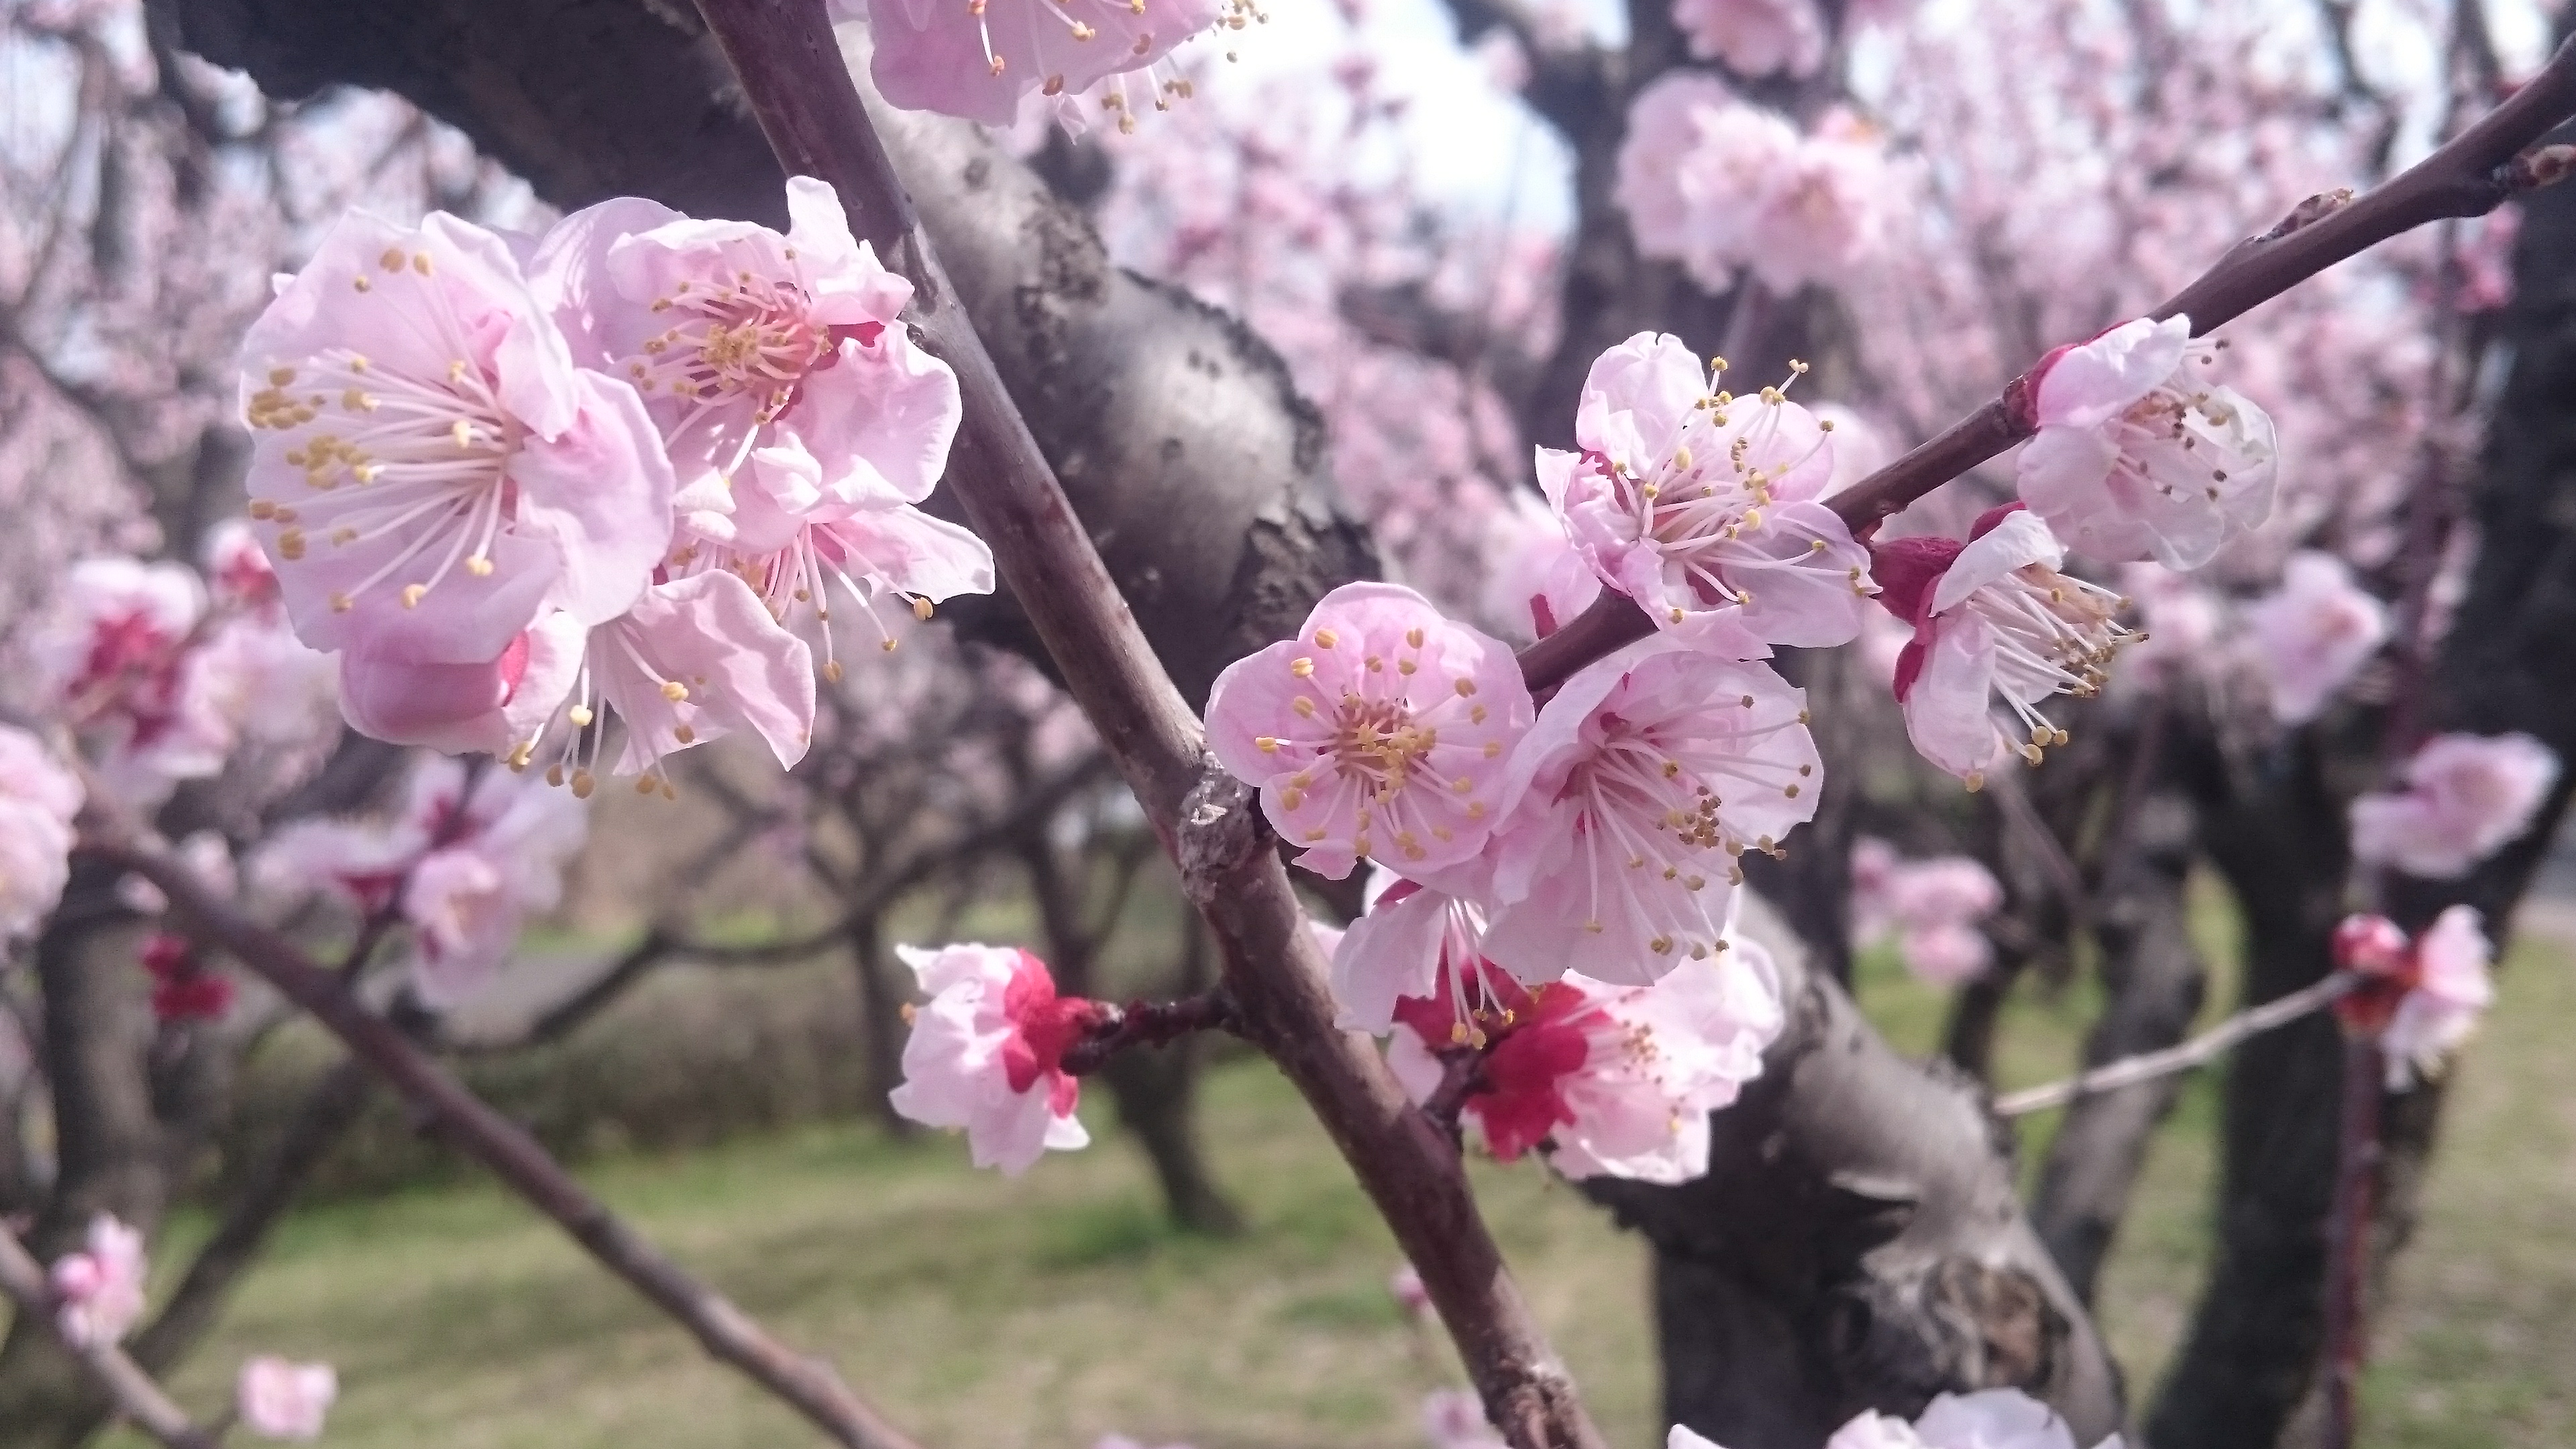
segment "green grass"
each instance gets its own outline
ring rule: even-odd
[[[861,1126],[805,1127],[684,1155],[612,1157],[584,1168],[585,1179],[648,1235],[799,1345],[827,1355],[900,1421],[942,1449],[1081,1448],[1107,1429],[1204,1448],[1415,1446],[1418,1395],[1456,1380],[1453,1361],[1403,1323],[1382,1288],[1397,1254],[1296,1098],[1261,1063],[1243,1062],[1212,1077],[1204,1122],[1218,1172],[1252,1214],[1248,1237],[1215,1243],[1166,1230],[1141,1163],[1091,1111],[1096,1149],[1049,1159],[1016,1183],[967,1170],[961,1145],[940,1137],[899,1145]],[[293,1218],[209,1347],[175,1382],[187,1403],[216,1405],[231,1367],[252,1350],[333,1358],[346,1388],[327,1443],[342,1449],[728,1449],[817,1443],[507,1198],[471,1182],[313,1208]],[[2519,950],[2489,1028],[2464,1065],[2421,1236],[2405,1260],[2368,1391],[2372,1449],[2557,1449],[2576,1407],[2576,1070],[2559,1046],[2560,1023],[2576,1019],[2576,971],[2556,944]],[[1562,1186],[1531,1168],[1478,1171],[1479,1193],[1538,1313],[1566,1354],[1614,1446],[1660,1443],[1643,1251]],[[2161,1139],[2106,1280],[2104,1328],[2136,1384],[2150,1384],[2181,1330],[2205,1250],[2215,1082],[2200,1080]],[[2067,1064],[2092,1003],[2080,992],[2016,1004],[2004,1037],[2007,1085],[2045,1079]],[[1879,960],[1867,964],[1863,998],[1902,1046],[1924,1050],[1938,1029],[1940,1000]]]

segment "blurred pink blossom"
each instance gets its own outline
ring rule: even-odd
[[[2469,1037],[2494,998],[2489,972],[2494,948],[2483,933],[2480,912],[2464,904],[2447,908],[2415,943],[2409,986],[2381,1036],[2390,1091],[2408,1090],[2418,1078],[2438,1077],[2451,1054]]]
[[[1935,985],[1954,985],[1982,973],[1991,962],[1991,944],[1976,926],[2002,906],[2002,888],[1985,866],[1971,857],[1954,855],[1905,862],[1885,841],[1863,836],[1854,843],[1852,855],[1851,929],[1854,940],[1866,944],[1891,938],[1910,973]]]
[[[1693,57],[1719,60],[1739,75],[1752,79],[1783,72],[1801,78],[1813,74],[1822,63],[1828,38],[1825,23],[1812,0],[1674,0],[1673,21],[1687,38]]]
[[[2554,752],[2531,735],[2516,732],[2497,736],[2445,733],[2426,742],[2403,768],[2404,792],[2364,794],[2351,805],[2352,849],[2356,860],[2426,878],[2456,879],[2526,832],[2559,776],[2560,763]]]
[[[142,1234],[103,1212],[91,1220],[84,1249],[65,1255],[53,1264],[48,1277],[55,1296],[59,1324],[65,1337],[81,1347],[100,1348],[120,1342],[141,1318],[146,1305],[147,1262]]]
[[[1399,1267],[1389,1278],[1388,1291],[1401,1311],[1409,1318],[1429,1315],[1433,1310],[1433,1305],[1418,1270],[1408,1262]]]
[[[1901,1418],[1866,1410],[1834,1433],[1824,1449],[2078,1449],[2072,1430],[2049,1406],[2015,1388],[1938,1395],[1910,1426]],[[2113,1434],[2095,1449],[2120,1449],[2121,1436]]]
[[[1264,812],[1285,840],[1302,848],[1301,864],[1338,879],[1360,858],[1376,858],[1403,875],[1436,871],[1474,857],[1501,817],[1500,782],[1512,750],[1533,721],[1529,695],[1509,649],[1478,631],[1445,618],[1416,592],[1399,586],[1358,582],[1337,588],[1317,604],[1297,636],[1233,663],[1215,681],[1206,715],[1210,747],[1230,772],[1261,789]]]
[[[2285,560],[2279,588],[2248,606],[2249,637],[2269,686],[2274,714],[2283,725],[2301,725],[2317,718],[2379,649],[2390,631],[2386,606],[2356,583],[2349,567],[2340,559],[2318,550],[2299,550]]]
[[[2031,417],[2038,429],[2019,457],[2020,495],[2075,551],[2106,562],[2153,558],[2173,568],[2191,570],[2208,563],[2227,542],[2270,517],[2279,454],[2270,416],[2241,395],[2202,376],[2219,358],[2220,345],[2192,339],[2188,317],[2159,322],[2140,317],[2043,361],[2031,390]]]
[[[308,1443],[321,1437],[327,1413],[338,1394],[337,1372],[327,1363],[296,1364],[277,1357],[255,1356],[243,1362],[236,1385],[236,1406],[243,1427],[258,1437]]]
[[[981,0],[972,6],[943,0],[874,0],[869,8],[874,49],[870,74],[887,101],[902,108],[932,110],[1003,128],[1013,124],[1022,95],[1083,91],[1110,74],[1150,68],[1183,41],[1248,9],[1211,0]]]
[[[1441,1388],[1426,1395],[1420,1408],[1420,1421],[1425,1438],[1433,1449],[1504,1449],[1505,1441],[1489,1424],[1482,1403],[1473,1391]]]
[[[1024,950],[961,943],[933,950],[896,948],[931,1000],[911,1011],[911,1032],[902,1056],[903,1082],[889,1097],[897,1112],[924,1125],[965,1130],[974,1164],[1018,1177],[1048,1150],[1078,1150],[1090,1141],[1076,1114],[1080,1080],[1060,1070],[1063,1054],[1099,1016],[1099,1003],[1058,995],[1045,963]]]
[[[13,726],[0,724],[0,941],[33,931],[57,904],[69,875],[68,856],[73,843],[72,825],[85,797],[79,778],[58,764],[39,738]]]

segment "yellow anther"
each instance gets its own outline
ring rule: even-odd
[[[414,583],[404,587],[400,595],[403,606],[407,609],[415,608],[426,595],[429,590],[426,584]]]
[[[577,728],[587,728],[593,723],[596,717],[595,713],[587,704],[575,706],[569,710],[567,716],[571,724]]]
[[[667,701],[674,703],[685,702],[689,697],[689,692],[686,686],[677,680],[663,682],[660,692]]]

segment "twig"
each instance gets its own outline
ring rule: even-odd
[[[2381,1152],[2380,1115],[2384,1066],[2381,1046],[2374,1038],[2357,1034],[2346,1039],[2338,1138],[2337,1174],[2328,1228],[2329,1261],[2325,1318],[2326,1364],[2324,1449],[2352,1449],[2357,1424],[2356,1391],[2367,1349],[2362,1292],[2368,1261],[2373,1189]]]
[[[127,1354],[115,1345],[88,1346],[63,1331],[45,1270],[12,1233],[0,1229],[0,1294],[14,1301],[23,1315],[50,1325],[57,1340],[106,1390],[120,1415],[169,1449],[220,1449],[222,1433],[195,1424]]]
[[[1198,721],[1154,656],[948,282],[850,77],[820,0],[700,0],[700,8],[784,170],[832,185],[857,236],[915,284],[911,321],[927,347],[957,371],[965,410],[947,476],[972,528],[992,548],[998,569],[1178,867],[1187,893],[1218,939],[1245,1035],[1263,1048],[1305,1096],[1418,1269],[1478,1388],[1487,1414],[1517,1449],[1598,1449],[1604,1442],[1508,1272],[1476,1206],[1459,1157],[1406,1097],[1369,1044],[1336,1030],[1323,959],[1253,796],[1206,755]]]
[[[2071,1078],[2009,1094],[1996,1099],[1991,1110],[1999,1117],[2013,1118],[2067,1104],[2079,1098],[2127,1087],[2207,1064],[2242,1041],[2322,1009],[2360,985],[2360,977],[2339,971],[2301,990],[2235,1014],[2202,1035],[2170,1047],[2108,1063]]]
[[[220,946],[318,1019],[450,1140],[561,1227],[601,1263],[693,1333],[710,1354],[738,1369],[850,1449],[913,1449],[913,1444],[852,1392],[825,1363],[794,1352],[731,1303],[663,1256],[583,1188],[529,1134],[468,1091],[392,1024],[370,1012],[341,982],[288,941],[221,902],[162,847],[122,841],[85,843],[84,849],[151,880],[201,939]]]
[[[1158,1047],[1203,1030],[1238,1031],[1239,1023],[1234,1004],[1221,985],[1204,993],[1168,1002],[1132,1001],[1122,1008],[1110,1005],[1089,1036],[1064,1052],[1060,1067],[1069,1074],[1083,1075],[1099,1071],[1115,1054],[1136,1046]]]
[[[2453,139],[2386,183],[2350,203],[2301,206],[2269,233],[2238,243],[2186,288],[2150,313],[2153,318],[2189,315],[2195,334],[2206,333],[2372,245],[2435,219],[2484,215],[2517,192],[2560,180],[2576,165],[2576,154],[2556,145],[2524,158],[2524,150],[2576,112],[2576,39],[2571,39],[2514,95]],[[2030,377],[2027,371],[2009,382],[2002,394],[1932,438],[1828,501],[1855,533],[1865,532],[1914,501],[2029,437]],[[1553,686],[1602,655],[1651,631],[1651,623],[1623,594],[1605,593],[1589,611],[1519,654],[1524,673],[1533,691]]]

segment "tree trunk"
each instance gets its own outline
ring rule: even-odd
[[[2121,858],[2095,898],[2107,1005],[2085,1043],[2086,1068],[2169,1046],[2183,1040],[2203,1003],[2206,972],[2190,936],[2185,887],[2193,855],[2193,813],[2187,799],[2158,792],[2139,802]],[[2032,1213],[2034,1227],[2083,1302],[2094,1304],[2099,1275],[2121,1222],[2155,1128],[2168,1112],[2188,1077],[2179,1075],[2081,1099],[2071,1106],[2050,1146]]]
[[[1831,977],[1808,966],[1790,931],[1759,901],[1748,902],[1745,928],[1779,960],[1791,1020],[1740,1101],[1713,1115],[1710,1173],[1678,1188],[1593,1178],[1585,1190],[1656,1244],[1658,1326],[1666,1372],[1665,1415],[1733,1449],[1812,1449],[1860,1409],[1916,1414],[1936,1393],[2013,1385],[2051,1403],[2088,1446],[2122,1426],[2117,1378],[2084,1310],[2021,1215],[2003,1139],[1974,1086],[1944,1067],[1911,1064],[1886,1046]]]
[[[898,1140],[916,1135],[920,1126],[893,1109],[890,1095],[903,1081],[901,1057],[908,1038],[908,1026],[903,1013],[907,988],[886,958],[881,922],[870,920],[853,928],[850,939],[854,971],[861,999],[867,1112]]]

